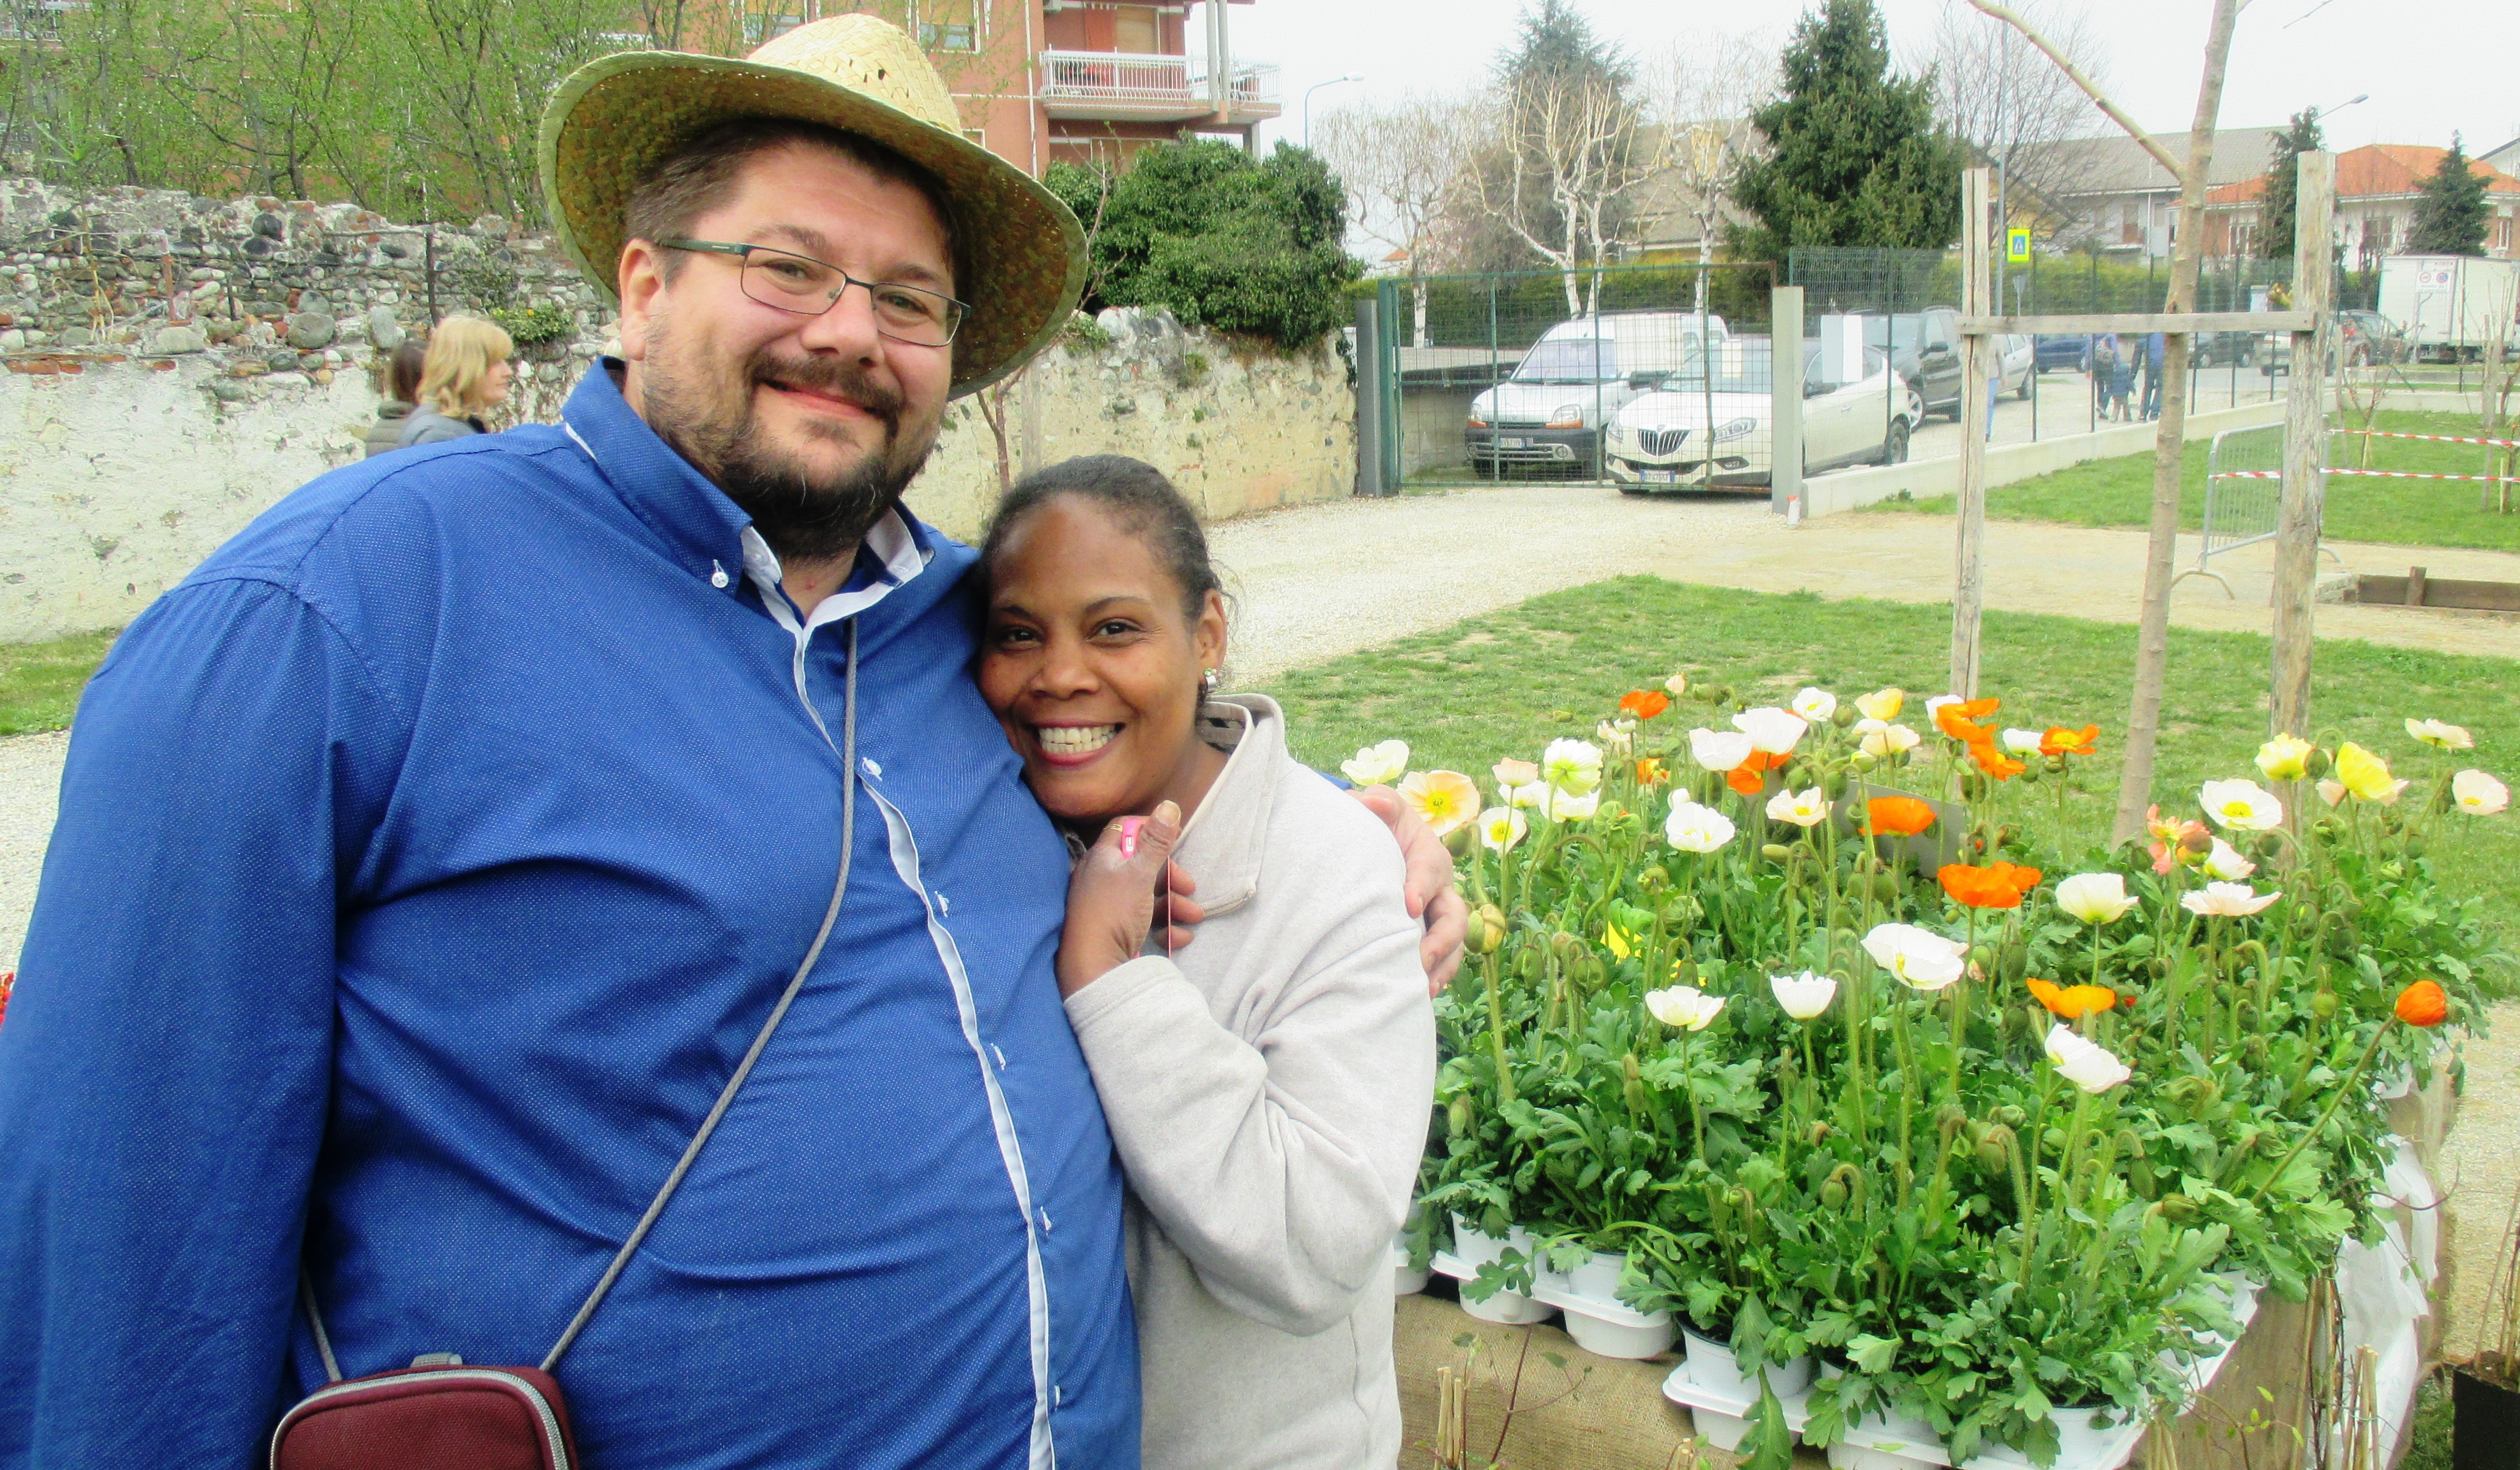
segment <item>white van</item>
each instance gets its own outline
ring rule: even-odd
[[[1525,353],[1507,379],[1473,398],[1465,431],[1467,457],[1474,471],[1485,474],[1510,465],[1556,466],[1597,474],[1601,426],[1631,400],[1657,387],[1697,356],[1701,340],[1721,342],[1732,336],[1723,317],[1688,312],[1638,311],[1577,318],[1554,325]]]

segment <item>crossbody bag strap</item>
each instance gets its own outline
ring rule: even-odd
[[[842,739],[839,744],[843,779],[842,846],[835,883],[817,933],[802,961],[690,1142],[636,1225],[539,1367],[550,1373],[589,1321],[659,1218],[732,1104],[815,966],[835,924],[848,884],[853,859],[857,786],[857,686],[859,655],[859,624],[854,617],[848,623]],[[310,1278],[300,1268],[299,1294],[330,1381],[340,1382],[342,1376],[319,1313]]]

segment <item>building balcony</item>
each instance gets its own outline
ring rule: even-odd
[[[1194,74],[1192,58],[1175,55],[1053,50],[1042,52],[1042,96],[1050,115],[1058,118],[1117,120],[1187,121],[1215,117],[1221,111],[1232,125],[1250,125],[1280,115],[1280,69],[1274,65],[1243,64],[1232,67],[1221,110],[1202,63]]]

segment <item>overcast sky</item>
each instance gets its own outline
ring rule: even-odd
[[[2329,110],[2363,92],[2370,100],[2334,113],[2328,124],[2329,145],[2340,150],[2376,142],[2447,145],[2453,129],[2464,131],[2471,153],[2490,150],[2520,135],[2520,4],[2502,0],[2255,0],[2240,15],[2221,115],[2223,127],[2276,125],[2305,106]],[[1314,115],[1364,97],[1460,89],[1483,79],[1496,53],[1509,42],[1524,0],[1260,0],[1230,8],[1238,56],[1282,67],[1284,115],[1260,138],[1301,140],[1304,89],[1350,71],[1368,80],[1324,88],[1313,100]],[[2088,11],[2106,48],[2111,94],[2148,130],[2182,131],[2192,119],[2210,0],[2090,0]],[[1807,5],[1795,0],[1575,0],[1602,34],[1642,56],[1661,51],[1683,33],[1717,28],[1783,39]],[[1924,47],[1944,0],[1880,0],[1895,53]],[[2094,110],[2092,133],[2111,129]]]

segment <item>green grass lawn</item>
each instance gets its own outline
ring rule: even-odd
[[[2328,480],[2324,531],[2329,539],[2520,552],[2520,512],[2506,514],[2479,510],[2480,494],[2494,487],[2469,483],[2337,477]],[[2050,521],[2097,527],[2143,526],[2149,523],[2153,457],[2146,453],[2088,463],[1989,491],[1988,512],[1993,518]],[[2486,473],[2484,447],[2338,437],[2334,442],[2333,465],[2361,465],[2361,445],[2370,447],[2369,468],[2435,473]],[[2182,525],[2186,530],[2201,529],[2209,440],[2189,441],[2183,460]],[[2385,430],[2475,436],[2478,423],[2464,415],[2384,411],[2377,426]],[[1867,510],[1889,512],[1952,513],[1954,498],[1938,497],[1922,501],[1877,503]]]
[[[1683,669],[1779,704],[1806,683],[1848,696],[1892,683],[1917,692],[1908,716],[1921,725],[1921,695],[1941,690],[1948,667],[1949,607],[1759,594],[1631,577],[1571,590],[1282,676],[1269,688],[1287,707],[1300,758],[1328,770],[1365,744],[1399,735],[1413,743],[1415,767],[1462,770],[1490,787],[1489,767],[1502,756],[1536,758],[1551,737],[1590,735],[1620,694]],[[2326,640],[2318,645],[2315,703],[2321,742],[2352,737],[2391,758],[2400,776],[2433,778],[2440,759],[2404,735],[2405,717],[2433,717],[2469,727],[2479,742],[2465,763],[2520,779],[2520,685],[2510,662]],[[2099,724],[2102,755],[2088,765],[2092,792],[2072,797],[2068,820],[2091,841],[2106,837],[2137,646],[2135,627],[2061,617],[1989,612],[1985,621],[1984,690],[2003,699],[2000,725]],[[2257,776],[2250,758],[2265,735],[2271,643],[2263,636],[2174,628],[2155,797],[2193,805],[2197,785],[2209,777]],[[2520,814],[2443,844],[2444,868],[2461,889],[2485,893],[2492,913],[2520,903]],[[1695,724],[1704,707],[1684,701],[1676,713]]]
[[[116,636],[114,630],[77,635],[45,643],[0,646],[0,736],[66,728],[69,723],[81,691]]]

